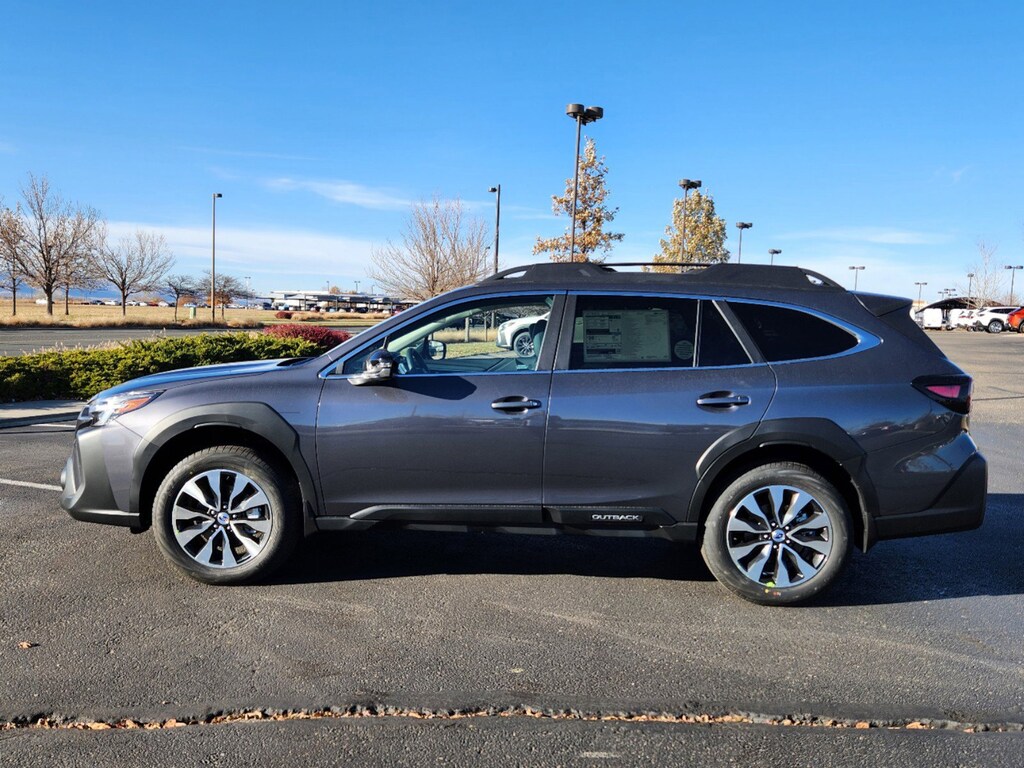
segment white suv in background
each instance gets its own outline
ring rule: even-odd
[[[974,316],[974,327],[978,330],[985,330],[991,333],[1000,333],[1008,327],[1008,316],[1020,308],[1017,306],[998,306],[996,307],[988,307],[976,312]]]

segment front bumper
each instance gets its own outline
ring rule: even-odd
[[[987,462],[980,453],[975,453],[964,464],[935,501],[928,509],[914,513],[884,516],[875,518],[875,527],[878,540],[891,539],[978,529],[983,523],[987,494]]]
[[[130,447],[124,439],[124,433],[119,426],[109,425],[99,429],[81,431],[77,434],[72,451],[61,474],[62,494],[59,504],[74,518],[81,521],[129,527],[135,531],[143,529],[140,513],[127,511],[127,488],[119,494],[114,490],[131,470]]]

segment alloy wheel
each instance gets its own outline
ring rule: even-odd
[[[236,567],[259,555],[266,545],[273,526],[273,511],[266,493],[253,479],[240,472],[226,469],[216,469],[198,474],[188,480],[177,494],[171,512],[172,532],[177,543],[192,560],[203,566],[219,569]]]
[[[759,488],[749,493],[729,511],[726,529],[727,550],[734,564],[747,579],[761,586],[775,588],[793,587],[805,583],[819,573],[832,553],[833,523],[825,507],[812,495],[805,490],[785,485],[772,485]]]

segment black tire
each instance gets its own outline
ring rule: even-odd
[[[524,330],[516,333],[512,341],[512,350],[520,357],[534,357],[533,340],[529,330]]]
[[[250,448],[238,446],[215,446],[189,455],[172,468],[160,484],[153,504],[153,528],[160,550],[171,562],[191,577],[208,584],[239,584],[265,579],[288,560],[301,536],[302,525],[300,492],[293,478]],[[220,498],[228,499],[226,503],[216,507]],[[211,487],[215,478],[219,489]],[[246,483],[239,486],[239,477]]]
[[[763,465],[741,475],[726,488],[713,505],[705,523],[701,552],[707,566],[720,583],[744,599],[764,605],[786,605],[804,601],[826,589],[838,576],[849,559],[852,541],[850,516],[844,499],[831,483],[806,465],[780,462]],[[773,515],[775,493],[779,494],[778,513]],[[791,513],[796,515],[782,526]],[[751,513],[750,506],[756,507],[757,514]]]
[[[1024,334],[1024,320],[1023,320],[1018,324],[1017,328],[1017,332],[1023,334]]]
[[[989,322],[987,326],[987,332],[995,334],[1001,333],[1004,329],[1004,325],[1002,321],[995,319]]]

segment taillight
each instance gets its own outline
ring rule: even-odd
[[[965,415],[969,413],[972,384],[972,378],[965,374],[924,376],[916,378],[913,382],[913,386],[921,392],[954,412]]]

